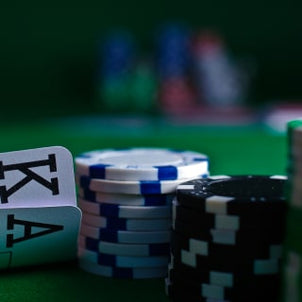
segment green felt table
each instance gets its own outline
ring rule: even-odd
[[[128,119],[92,118],[67,118],[0,125],[0,152],[4,152],[45,146],[60,145],[64,146],[70,150],[74,156],[81,152],[94,149],[132,147],[138,146],[174,148],[194,150],[207,154],[210,159],[210,171],[211,175],[220,174],[285,174],[287,148],[285,135],[275,135],[258,125],[235,127],[218,127],[192,126],[165,122],[157,120],[153,121],[133,118]],[[105,301],[136,301],[153,302],[168,301],[164,291],[164,279],[142,280],[121,280],[102,277],[87,273],[78,268],[76,262],[70,263],[57,263],[52,265],[23,268],[9,272],[1,272],[0,277],[0,301]]]

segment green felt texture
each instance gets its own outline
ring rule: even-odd
[[[11,126],[0,126],[0,152],[55,145],[61,145],[66,147],[75,155],[86,150],[119,147],[154,146],[172,148],[188,149],[202,152],[208,155],[210,159],[210,171],[212,175],[217,174],[285,174],[286,158],[286,137],[273,135],[258,127],[230,128],[185,127],[156,123],[142,124],[134,126],[131,122],[103,124],[95,120],[77,121],[73,119],[61,120]],[[87,273],[77,268],[75,263],[67,264],[55,264],[50,266],[21,269],[8,273],[3,271],[0,275],[0,300],[5,302],[16,301],[78,301],[113,301],[137,301],[152,302],[169,301],[164,292],[164,283],[163,279],[149,280],[119,280],[101,277]]]

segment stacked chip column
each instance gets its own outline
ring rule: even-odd
[[[177,114],[183,114],[184,110],[192,109],[196,103],[196,95],[192,86],[191,71],[190,38],[190,31],[185,26],[173,24],[162,27],[156,40],[159,81],[159,102],[164,113]]]
[[[157,278],[166,276],[170,253],[171,223],[171,205],[177,185],[190,179],[208,176],[208,158],[203,154],[187,151],[180,151],[152,148],[135,148],[122,150],[96,150],[79,155],[76,159],[76,170],[79,193],[78,201],[83,214],[79,240],[78,254],[80,267],[85,270],[102,276],[122,278]]]
[[[290,121],[287,125],[288,158],[288,164],[287,171],[288,175],[287,198],[288,202],[287,225],[286,237],[284,249],[284,264],[283,277],[284,281],[283,288],[283,301],[290,302],[297,302],[302,301],[302,280],[301,276],[302,254],[302,176],[302,119]]]
[[[280,263],[284,234],[285,214],[286,204],[283,192],[285,181],[283,176],[212,176],[206,179],[197,179],[179,185],[177,189],[177,198],[173,203],[173,226],[171,248],[171,261],[169,267],[169,275],[166,281],[166,289],[167,293],[173,301],[246,301],[277,301],[279,295],[280,281]]]

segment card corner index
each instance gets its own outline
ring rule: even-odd
[[[8,269],[6,268],[28,265],[36,265],[36,264],[70,260],[76,258],[77,243],[81,221],[81,210],[73,206],[67,206],[57,207],[33,208],[8,210],[4,210],[5,216],[7,216],[6,222],[2,221],[2,227],[6,224],[7,233],[6,234],[6,243],[0,252],[0,269]]]
[[[30,183],[30,188],[40,198],[43,193],[41,190],[42,187],[52,192],[52,196],[54,196],[53,203],[58,203],[55,199],[66,200],[65,204],[71,203],[74,204],[75,196],[75,191],[74,168],[73,157],[71,153],[67,148],[60,146],[54,146],[50,147],[44,147],[19,151],[0,153],[0,204],[6,204],[11,203],[16,205],[16,202],[21,202],[20,193],[18,197],[15,193]],[[32,200],[32,197],[28,195],[31,191],[27,191],[26,196]],[[47,194],[46,196],[48,203],[51,198]],[[24,202],[24,195],[22,195],[22,202]],[[36,184],[40,187],[32,187]],[[12,195],[16,196],[9,199]]]

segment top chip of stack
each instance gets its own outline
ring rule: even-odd
[[[154,148],[134,148],[132,149],[121,149],[117,150],[111,149],[91,151],[80,155],[76,158],[77,172],[88,177],[101,179],[127,181],[150,181],[173,180],[197,177],[207,173],[209,162],[207,156],[196,152]]]
[[[178,202],[184,206],[198,208],[202,211],[209,213],[216,214],[238,214],[245,209],[267,209],[277,208],[284,209],[285,205],[285,198],[283,190],[285,176],[268,176],[218,176],[205,179],[198,179],[187,182],[181,185],[177,189],[177,196]]]

